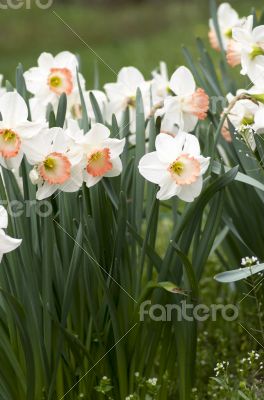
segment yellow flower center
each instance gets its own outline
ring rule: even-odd
[[[50,170],[54,169],[56,166],[56,160],[50,157],[49,157],[44,161],[44,165],[45,169]]]
[[[179,161],[177,161],[173,162],[170,166],[170,168],[171,172],[175,174],[180,176],[183,172],[184,170],[184,166],[183,162]]]
[[[16,140],[17,136],[12,130],[7,129],[5,130],[4,130],[3,134],[3,138],[5,142],[12,142]]]
[[[230,39],[232,39],[232,29],[230,28],[225,31],[225,36]]]
[[[132,107],[136,107],[136,96],[131,96],[128,100],[128,105]]]
[[[251,61],[252,60],[256,59],[254,58],[260,55],[264,55],[264,49],[261,47],[257,45],[255,45],[255,47],[254,45],[250,54]]]
[[[56,76],[54,76],[50,78],[50,86],[54,87],[55,88],[56,88],[62,85],[62,81],[60,77]]]
[[[103,156],[102,152],[98,151],[91,155],[90,160],[90,162],[96,162],[102,159],[103,157]]]
[[[249,116],[244,116],[244,117],[241,122],[244,125],[252,125],[254,122],[254,116],[252,115],[247,115]]]

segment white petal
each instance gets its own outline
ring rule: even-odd
[[[120,82],[121,83],[116,82],[118,83],[109,83],[104,85],[104,88],[108,98],[109,98],[110,101],[120,102],[124,102],[124,97],[128,91],[128,90],[125,84]]]
[[[203,175],[207,170],[209,166],[211,158],[209,157],[198,156],[198,157],[195,158],[200,162],[200,164],[201,170],[200,175]]]
[[[65,131],[61,128],[52,128],[52,130],[54,134],[54,138],[52,151],[63,153],[67,153],[66,152],[68,148],[68,144],[67,141],[68,137],[65,135]]]
[[[200,154],[200,145],[198,140],[197,137],[191,134],[187,134],[186,137],[185,143],[183,148],[183,152],[189,154],[193,156],[199,156]]]
[[[167,200],[176,195],[180,192],[181,188],[181,187],[174,182],[169,175],[164,181],[158,193],[157,194],[157,198],[160,200]]]
[[[16,128],[16,130],[19,135],[22,139],[30,139],[35,136],[39,134],[42,129],[47,128],[47,124],[36,122],[25,121],[25,122],[19,124]]]
[[[49,197],[56,192],[56,190],[60,187],[57,185],[51,185],[46,182],[44,182],[44,184],[38,187],[38,189],[36,195],[37,200],[42,200]]]
[[[51,129],[44,130],[37,136],[33,137],[29,140],[24,140],[23,145],[23,150],[29,163],[32,165],[36,164],[44,160],[44,159],[52,150],[52,141],[54,138],[54,132],[59,128],[55,128]]]
[[[235,25],[238,22],[239,18],[238,13],[231,7],[229,3],[223,3],[219,6],[218,10],[217,14],[218,14],[219,23],[222,24],[227,27],[231,27]]]
[[[264,26],[262,25],[260,26],[256,26],[258,27],[254,28],[253,33],[253,37],[256,43],[263,43],[264,41]]]
[[[3,123],[7,124],[7,128],[15,128],[18,124],[27,120],[28,116],[28,111],[27,106],[24,100],[18,93],[14,92],[9,92],[0,97],[0,112],[2,115]]]
[[[183,112],[182,114],[182,118],[183,122],[182,125],[182,129],[187,132],[192,132],[197,124],[198,120],[198,117],[189,113]]]
[[[111,158],[114,158],[119,157],[122,152],[123,152],[125,144],[125,139],[121,139],[123,140],[108,138],[110,139],[106,139],[103,144],[105,148],[109,148],[110,150]]]
[[[173,137],[167,134],[163,133],[162,133],[157,136],[155,144],[156,146],[158,158],[159,158],[161,162],[168,163],[175,161],[177,157],[181,154],[183,146],[185,141],[186,135],[186,133],[182,131],[179,131],[175,137]]]
[[[182,130],[183,128],[182,108],[181,106],[180,99],[176,96],[171,96],[167,98],[166,98],[164,102],[164,106],[163,111],[165,115],[162,121],[162,130],[170,132],[174,129],[175,125],[181,126]]]
[[[6,209],[2,206],[0,204],[0,228],[2,229],[7,228],[8,224],[8,215]]]
[[[178,195],[178,197],[184,201],[188,202],[192,202],[196,197],[198,197],[201,192],[203,183],[203,181],[202,177],[199,177],[195,183],[189,185],[185,185],[181,186],[181,190]]]
[[[236,27],[232,29],[232,36],[234,40],[238,42],[247,47],[249,44],[253,42],[252,36],[250,32],[243,28],[239,27]]]
[[[106,175],[103,176],[108,177],[115,177],[120,175],[122,171],[123,168],[121,160],[118,156],[117,158],[113,159],[111,159],[112,165],[113,166],[111,170],[104,174]]]
[[[123,67],[118,74],[118,76],[117,81],[122,83],[126,85],[131,91],[135,92],[138,87],[144,82],[144,78],[140,71],[134,67]]]
[[[29,99],[29,105],[31,113],[32,121],[46,123],[46,108],[47,108],[45,104],[37,98],[35,97],[33,97]]]
[[[30,93],[34,94],[38,94],[38,95],[44,91],[42,90],[46,90],[46,93],[49,94],[48,77],[48,72],[38,67],[33,67],[24,73],[24,76],[26,84],[27,89]]]
[[[79,164],[71,169],[71,178],[64,183],[65,184],[60,185],[60,190],[66,192],[75,192],[79,190],[82,185],[83,181],[83,170],[81,166]]]
[[[192,74],[190,70],[187,68],[183,66],[181,66],[174,72],[171,78],[170,83],[170,87],[173,92],[178,95],[184,96],[192,94],[195,92],[196,85]]]
[[[73,53],[66,51],[64,51],[55,56],[54,61],[54,66],[58,68],[67,68],[73,72],[75,74],[76,70],[77,72],[78,65],[78,61],[76,57]]]
[[[84,143],[93,145],[97,145],[100,144],[107,139],[110,135],[110,131],[107,127],[102,124],[98,123],[97,123],[93,125],[93,126],[87,134],[85,135],[84,136],[81,142]]]
[[[263,109],[259,109],[256,113],[255,115],[253,129],[256,131],[260,129],[263,129],[264,127],[264,114]]]
[[[168,164],[164,163],[162,163],[158,157],[157,152],[152,152],[147,154],[142,157],[139,163],[139,171],[142,176],[149,181],[155,183],[155,184],[159,184],[166,174],[168,166]]]
[[[248,68],[247,69],[247,73],[252,82],[256,85],[260,86],[264,86],[264,56],[262,55],[258,55],[255,60],[249,62]]]
[[[94,177],[91,175],[86,172],[88,171],[84,171],[83,175],[83,179],[86,184],[87,187],[89,188],[97,184],[102,178],[102,176]]]
[[[0,253],[2,253],[4,254],[14,250],[21,244],[22,240],[13,238],[5,234],[5,233],[1,228],[0,231]]]
[[[20,166],[21,162],[23,158],[23,151],[19,151],[18,155],[16,157],[12,157],[8,159],[5,159],[1,157],[1,165],[2,165],[6,168],[10,169],[11,170],[15,169],[16,171]]]
[[[39,56],[38,61],[38,63],[39,67],[46,70],[50,70],[53,66],[54,62],[54,58],[51,53],[44,52]]]

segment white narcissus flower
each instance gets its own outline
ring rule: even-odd
[[[203,182],[202,176],[206,171],[209,165],[210,158],[205,158],[200,155],[200,146],[197,138],[193,135],[180,131],[175,137],[162,133],[157,136],[156,141],[156,151],[149,153],[142,157],[139,164],[139,171],[144,178],[160,186],[160,190],[157,194],[157,198],[161,200],[167,200],[174,196],[178,196],[181,199],[187,202],[192,202],[201,193]]]
[[[242,99],[237,101],[231,110],[228,115],[228,119],[229,119],[234,128],[239,130],[241,127],[252,126],[255,121],[255,115],[261,107],[263,113],[263,107],[256,103],[248,99]],[[222,129],[222,135],[226,141],[231,142],[232,138],[229,129],[228,120],[226,119]],[[235,97],[230,93],[226,97],[230,104]],[[246,92],[242,90],[238,90],[237,95],[241,94]]]
[[[233,28],[232,32],[233,38],[241,47],[241,63],[242,67],[241,74],[249,76],[253,83],[257,85],[264,86],[264,25],[253,28],[253,17],[254,16],[250,15],[242,26]]]
[[[106,110],[108,102],[106,95],[103,91],[97,90],[92,90],[88,91],[84,91],[83,94],[86,107],[88,116],[91,120],[92,124],[96,120],[90,97],[91,92],[94,95],[103,117],[106,117]],[[70,119],[77,119],[77,120],[82,118],[82,108],[79,94],[79,92],[75,98],[71,97],[69,102],[68,105],[68,109],[67,118]]]
[[[39,201],[50,196],[58,190],[66,192],[73,192],[78,191],[82,184],[82,157],[81,148],[75,149],[76,146],[68,137],[62,128],[50,128],[52,129],[43,130],[39,136],[32,139],[26,151],[26,156],[30,164],[34,166],[33,170],[30,173],[30,178],[33,184],[37,184],[38,188],[36,196]]]
[[[6,229],[8,225],[8,216],[7,212],[4,207],[0,205],[0,262],[1,262],[3,255],[3,254],[8,253],[14,250],[21,244],[22,240],[20,239],[16,239],[9,236],[4,232],[4,229]]]
[[[110,138],[110,130],[104,125],[97,123],[92,127],[90,131],[81,138],[76,141],[82,148],[84,156],[84,163],[85,167],[83,173],[83,178],[86,183],[87,187],[92,187],[104,177],[115,177],[121,174],[122,170],[122,164],[119,156],[123,151],[125,143],[125,139],[120,140],[114,138]]]
[[[64,93],[68,96],[73,96],[79,91],[78,87],[77,78],[78,61],[75,55],[67,51],[64,51],[53,57],[53,54],[43,52],[38,59],[38,67],[31,68],[24,73],[27,88],[42,104],[47,105],[50,103],[55,106],[57,106],[59,97]],[[84,79],[81,74],[78,74],[82,88],[84,88]]]
[[[159,102],[163,100],[170,94],[169,85],[169,79],[167,66],[165,62],[160,62],[160,66],[159,71],[153,71],[152,74],[153,78],[151,82],[152,101],[154,105]]]
[[[8,92],[0,97],[0,111],[2,118],[0,122],[0,163],[3,167],[11,169],[18,169],[22,160],[26,147],[33,137],[37,135],[43,127],[43,124],[28,121],[28,108],[23,98],[17,92]]]
[[[136,131],[135,130],[136,120],[136,99],[137,89],[139,88],[141,91],[144,103],[145,113],[147,115],[150,109],[150,83],[145,81],[144,77],[139,70],[133,67],[123,67],[118,74],[117,78],[117,82],[105,84],[104,88],[110,104],[107,105],[107,119],[110,123],[114,113],[116,115],[118,122],[120,122],[124,111],[129,107],[130,121],[130,127],[132,132]]]
[[[170,96],[165,99],[163,109],[158,111],[157,115],[165,114],[161,126],[161,130],[169,133],[174,131],[175,125],[178,125],[180,129],[190,132],[194,129],[198,121],[206,118],[209,105],[209,98],[203,89],[200,88],[196,89],[195,81],[192,74],[188,68],[181,66],[173,74],[169,83],[169,89],[177,96]]]
[[[244,18],[240,19],[238,13],[233,9],[229,3],[226,2],[221,4],[218,8],[217,13],[217,17],[221,38],[224,49],[227,50],[228,45],[232,37],[232,29],[236,26],[242,25]],[[216,50],[220,50],[220,46],[217,35],[215,29],[214,24],[212,18],[209,21],[210,32],[209,30],[209,40],[212,47]]]

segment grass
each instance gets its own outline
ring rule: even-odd
[[[82,60],[82,69],[88,80],[88,86],[92,84],[93,80],[94,60],[98,59],[101,83],[115,80],[115,74],[123,65],[133,65],[139,68],[147,77],[152,69],[156,67],[160,60],[166,60],[171,70],[184,62],[181,50],[182,43],[194,51],[195,37],[199,36],[207,41],[209,11],[207,0],[192,1],[187,2],[179,1],[163,1],[163,3],[151,2],[136,7],[130,6],[124,6],[120,8],[110,8],[69,6],[53,5],[49,10],[41,10],[34,7],[28,10],[24,7],[19,10],[1,10],[0,17],[1,34],[0,39],[0,70],[8,80],[14,81],[14,70],[20,60],[26,69],[36,64],[37,56],[45,50],[54,53],[67,49],[79,54]],[[247,0],[235,0],[230,3],[243,15],[247,15],[251,11]],[[262,5],[262,0],[255,0],[254,4],[258,10]],[[71,30],[76,31],[76,36]]]

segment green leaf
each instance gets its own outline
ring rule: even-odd
[[[78,68],[77,71],[77,81],[80,95],[81,103],[82,114],[81,127],[84,131],[86,134],[90,128],[90,124],[88,115],[85,101],[83,93],[80,82],[79,73]]]
[[[259,264],[249,267],[245,267],[235,270],[228,271],[218,274],[214,277],[215,280],[222,283],[226,283],[235,282],[250,277],[250,276],[263,271],[264,269],[264,264]]]
[[[260,181],[240,172],[238,172],[235,178],[236,181],[249,185],[261,190],[262,191],[264,191],[264,183],[263,185]],[[221,172],[221,168],[222,168],[221,164],[215,161],[213,161],[212,168],[212,170],[214,173],[219,175]],[[226,166],[223,166],[223,167],[226,172],[231,170],[231,168]]]
[[[91,91],[89,95],[92,106],[94,112],[95,118],[97,123],[104,123],[104,120],[101,111],[94,94]]]
[[[29,104],[28,95],[25,81],[23,73],[23,68],[22,64],[19,64],[16,70],[16,89],[18,93],[22,96],[26,103],[28,108],[28,119],[31,120],[31,116]]]
[[[67,108],[67,97],[65,93],[63,93],[60,97],[59,101],[57,114],[56,121],[56,126],[62,128],[64,127],[65,120]]]
[[[27,400],[35,400],[35,367],[33,351],[31,346],[31,342],[29,334],[26,327],[25,318],[25,314],[23,309],[21,305],[16,298],[6,291],[0,287],[0,290],[4,297],[16,322],[20,336],[25,358],[26,364],[27,385],[26,383],[27,390]]]
[[[142,96],[140,91],[138,88],[136,99],[136,146],[135,150],[134,173],[134,201],[135,221],[136,227],[140,233],[141,228],[143,213],[144,196],[144,192],[145,180],[140,174],[138,170],[138,165],[140,160],[145,153],[145,121],[144,108]]]

